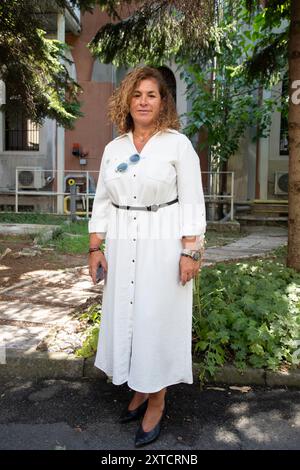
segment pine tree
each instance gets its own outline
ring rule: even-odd
[[[36,0],[2,0],[0,4],[0,79],[5,82],[7,91],[6,106],[2,105],[2,110],[18,105],[31,120],[40,124],[45,117],[56,119],[58,123],[66,127],[71,127],[77,117],[81,115],[78,94],[80,87],[70,76],[66,68],[62,63],[67,46],[59,41],[47,39],[41,20],[45,21],[45,14],[47,3]]]

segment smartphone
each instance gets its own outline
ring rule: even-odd
[[[104,279],[105,277],[105,271],[101,264],[100,266],[98,266],[96,273],[96,283],[98,283]]]

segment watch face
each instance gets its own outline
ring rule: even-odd
[[[194,253],[193,258],[196,262],[197,261],[200,259],[200,253]]]

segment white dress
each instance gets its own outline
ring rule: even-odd
[[[128,386],[133,390],[146,393],[156,392],[167,386],[181,382],[193,384],[191,343],[193,281],[189,281],[184,286],[180,283],[179,266],[182,236],[204,235],[206,227],[205,206],[201,180],[199,158],[188,138],[172,129],[153,135],[139,153],[141,160],[135,164],[130,164],[124,173],[116,172],[117,164],[129,161],[130,156],[138,153],[134,145],[132,131],[115,139],[106,146],[101,163],[99,176],[89,228],[89,232],[106,233],[105,255],[108,263],[108,271],[103,293],[102,314],[95,366],[104,371],[116,386],[128,381]],[[114,207],[111,202],[119,205],[146,206],[173,201],[177,196],[180,202],[160,208],[155,212],[122,209]]]

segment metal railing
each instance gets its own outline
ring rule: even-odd
[[[230,210],[225,216],[222,220],[230,218],[231,222],[234,218],[234,172],[227,171],[223,172],[207,172],[203,171],[202,174],[204,195],[208,208],[208,220],[214,220],[214,215],[218,206],[230,205]],[[224,191],[222,187],[224,179],[225,179],[226,190]],[[210,219],[210,204],[212,209],[212,216]]]
[[[33,196],[52,197],[63,198],[64,214],[70,214],[68,207],[71,197],[71,191],[67,180],[74,179],[78,190],[76,197],[76,201],[80,201],[83,210],[76,211],[76,215],[84,215],[88,218],[91,212],[89,201],[95,197],[96,179],[99,171],[64,170],[64,191],[62,192],[57,190],[57,170],[46,170],[39,167],[16,167],[15,212],[19,212],[19,198],[23,196]],[[227,205],[230,207],[230,211],[224,217],[233,220],[234,216],[234,172],[202,172],[203,187],[205,200],[209,212],[211,207],[213,209]],[[229,188],[229,191],[221,193],[222,182],[222,178],[226,178],[226,189]]]
[[[89,208],[89,200],[94,198],[96,186],[95,179],[99,172],[95,171],[67,170],[64,171],[64,191],[57,191],[58,170],[46,170],[39,167],[17,167],[15,175],[16,186],[15,193],[15,212],[19,212],[19,198],[24,196],[55,197],[57,200],[57,207],[59,198],[63,198],[64,213],[69,214],[70,212],[67,207],[67,203],[70,199],[71,191],[67,180],[74,179],[78,190],[76,196],[76,200],[81,202],[84,210],[78,211],[78,215],[85,215],[87,218],[91,212]]]

